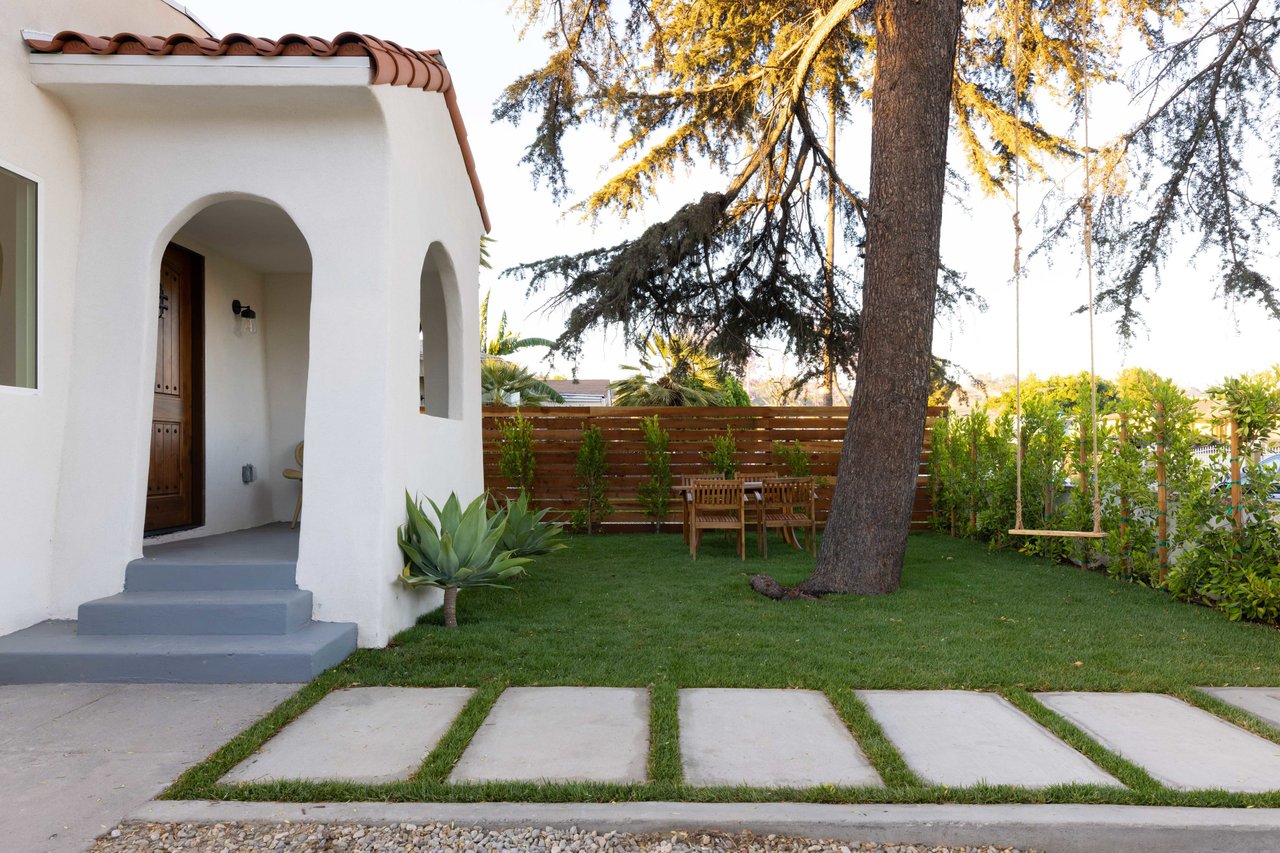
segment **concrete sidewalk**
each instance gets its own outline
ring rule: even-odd
[[[332,825],[453,824],[496,830],[527,826],[600,832],[639,833],[722,831],[783,835],[848,842],[901,843],[923,845],[1003,845],[1062,853],[1094,853],[1147,850],[1165,853],[1275,853],[1280,837],[1280,809],[1212,809],[1087,805],[832,805],[789,803],[728,804],[655,802],[594,804],[534,803],[424,804],[316,803],[309,804],[189,801],[155,801],[133,812],[128,820],[146,823],[320,823]]]
[[[298,685],[37,684],[0,686],[0,849],[17,853],[59,853],[86,850],[97,835],[113,827],[123,815],[151,799],[187,768],[201,760],[291,694]]]

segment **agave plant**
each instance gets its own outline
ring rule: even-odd
[[[499,549],[506,527],[500,513],[489,517],[483,495],[472,501],[464,510],[455,494],[451,494],[442,508],[428,499],[438,521],[438,528],[419,503],[406,492],[407,523],[397,531],[397,542],[407,561],[399,579],[409,587],[428,586],[444,590],[444,617],[446,627],[456,627],[456,598],[460,589],[475,587],[506,587],[500,582],[518,575],[530,560]]]
[[[500,547],[517,557],[529,557],[541,555],[566,548],[566,544],[557,540],[563,531],[562,525],[544,521],[549,509],[534,512],[530,511],[528,495],[522,490],[520,496],[514,501],[508,499],[504,508],[497,513],[506,520]]]

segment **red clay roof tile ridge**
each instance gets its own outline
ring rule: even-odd
[[[24,40],[32,52],[86,55],[217,56],[367,56],[371,66],[371,85],[382,84],[422,89],[443,94],[486,233],[491,230],[491,225],[450,73],[439,50],[418,51],[366,34],[343,32],[331,40],[291,33],[274,40],[234,32],[217,39],[180,34],[165,36],[149,36],[123,32],[110,36],[98,36],[66,29],[49,39],[31,37]]]

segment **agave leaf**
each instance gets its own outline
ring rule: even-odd
[[[439,565],[440,573],[445,579],[452,581],[456,576],[459,565],[458,557],[453,545],[452,536],[447,533],[441,537]]]
[[[457,554],[461,564],[468,564],[477,556],[476,551],[484,532],[484,508],[478,504],[478,499],[469,505],[460,517],[452,544]]]

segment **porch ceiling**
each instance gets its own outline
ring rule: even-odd
[[[304,237],[288,214],[274,205],[247,200],[236,200],[216,204],[198,213],[175,235],[180,242],[185,239],[219,251],[234,260],[262,273],[304,273],[312,271],[311,253]]]

